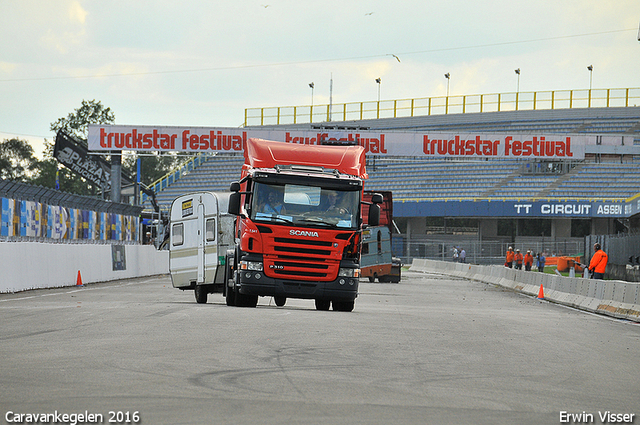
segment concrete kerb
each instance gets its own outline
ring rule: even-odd
[[[592,312],[633,321],[640,322],[640,283],[632,282],[595,280],[578,277],[573,278],[511,269],[501,266],[492,265],[487,266],[422,259],[414,259],[410,268],[413,271],[430,272],[464,278],[511,289],[528,295],[537,296],[540,286],[543,286],[545,299],[552,302]]]

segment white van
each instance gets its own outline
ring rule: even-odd
[[[234,237],[234,222],[235,216],[228,214],[229,193],[200,192],[180,196],[172,202],[170,214],[169,268],[173,287],[185,290],[194,290],[196,301],[200,303],[206,303],[208,293],[223,292],[227,279],[227,250],[233,250],[235,244]]]

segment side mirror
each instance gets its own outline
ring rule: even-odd
[[[240,208],[241,194],[237,192],[235,192],[230,195],[229,200],[228,209],[228,213],[236,216],[240,214]]]
[[[376,193],[372,195],[372,197],[371,202],[375,204],[382,204],[383,202],[383,195],[378,193]]]
[[[377,226],[379,225],[380,217],[380,207],[377,202],[369,206],[368,218],[368,222],[369,226]],[[382,195],[377,195],[380,196]]]
[[[240,182],[232,182],[230,186],[230,190],[232,193],[230,194],[228,208],[228,213],[236,216],[240,214],[241,198],[241,194],[239,193],[240,189]]]

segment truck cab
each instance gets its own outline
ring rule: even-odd
[[[315,299],[316,309],[328,310],[333,303],[333,310],[352,311],[358,292],[358,282],[360,275],[360,252],[362,240],[362,192],[366,173],[364,169],[364,150],[359,146],[301,146],[278,142],[250,139],[245,150],[245,160],[240,181],[232,183],[229,212],[237,216],[237,238],[233,261],[237,266],[226,291],[228,304],[255,306],[259,296],[273,296],[277,305],[284,305],[287,298]],[[371,221],[378,222],[380,208],[374,203],[369,209]]]

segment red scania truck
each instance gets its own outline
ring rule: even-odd
[[[228,212],[237,216],[235,250],[227,254],[228,274],[229,278],[224,289],[227,305],[255,307],[259,296],[273,296],[277,306],[283,306],[288,298],[314,299],[317,310],[325,310],[352,311],[358,292],[363,223],[362,211],[364,181],[367,177],[364,148],[356,145],[304,145],[256,139],[248,139],[245,151],[245,163],[242,168],[240,180],[231,184],[231,193]],[[378,225],[382,195],[378,194],[371,198],[367,223],[372,226]]]

